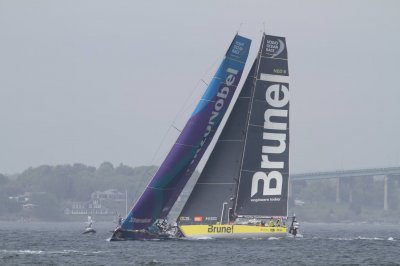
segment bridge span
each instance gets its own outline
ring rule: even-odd
[[[388,178],[400,177],[400,167],[385,167],[383,168],[369,168],[365,169],[343,170],[334,171],[318,172],[303,173],[295,174],[290,174],[289,189],[289,198],[292,197],[292,183],[297,181],[308,180],[336,179],[336,203],[341,203],[340,194],[341,180],[346,179],[368,177],[381,177],[383,181],[384,190],[383,201],[383,206],[384,210],[389,210],[388,201]]]
[[[291,174],[289,178],[293,181],[300,180],[321,179],[344,178],[358,177],[383,176],[389,176],[393,175],[398,176],[400,175],[400,167],[388,167],[386,168],[372,168],[366,169],[344,170],[333,171],[321,172],[315,172],[295,174]]]

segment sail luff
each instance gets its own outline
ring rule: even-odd
[[[227,109],[241,77],[248,54],[251,41],[249,39],[236,35],[229,48],[215,76],[182,131],[177,140],[149,184],[128,215],[121,227],[128,230],[137,229],[147,229],[155,220],[165,218],[168,214],[183,188],[195,169],[216,131]]]

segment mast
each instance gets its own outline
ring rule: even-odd
[[[128,202],[127,189],[125,189],[125,215],[128,215]]]
[[[201,158],[212,139],[228,107],[241,77],[248,54],[250,46],[251,40],[238,35],[236,35],[215,75],[177,140],[149,184],[128,215],[121,227],[123,229],[129,230],[136,229],[134,230],[146,229],[150,226],[158,219],[165,219],[182,190],[191,176]]]
[[[243,166],[244,156],[244,148],[246,145],[248,134],[249,121],[250,119],[254,97],[255,88],[261,59],[262,48],[264,43],[265,37],[265,23],[264,26],[264,31],[261,44],[258,52],[257,57],[254,63],[255,67],[253,75],[254,75],[252,80],[253,82],[251,88],[251,92],[250,103],[247,115],[246,121],[246,125],[244,141],[244,145],[241,156],[241,162],[239,172],[238,174],[239,176],[236,188],[235,197],[233,207],[234,212],[235,216],[237,215],[236,210],[238,196],[240,184],[241,176],[241,171]]]

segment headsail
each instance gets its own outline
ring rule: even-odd
[[[240,173],[239,185],[235,213],[240,216],[287,216],[287,200],[289,169],[289,86],[288,59],[285,38],[266,35],[264,34],[258,58],[258,65],[256,69],[256,81],[251,103],[249,120],[247,124],[244,153]]]
[[[227,52],[225,57],[203,96],[182,131],[176,142],[171,149],[166,158],[135,205],[128,215],[121,227],[128,230],[135,229],[146,229],[158,219],[162,219],[166,217],[182,190],[188,180],[192,174],[215,133],[225,113],[239,82],[248,54],[251,40],[238,35],[236,35]]]

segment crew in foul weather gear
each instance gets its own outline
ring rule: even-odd
[[[275,226],[274,223],[274,219],[271,217],[268,224],[269,227],[274,227]]]
[[[294,236],[296,236],[298,232],[298,229],[299,225],[296,219],[296,218],[295,214],[292,218],[292,221],[290,226],[289,233],[293,235]]]
[[[282,219],[278,218],[276,224],[277,227],[281,227],[281,220]]]
[[[120,214],[119,213],[118,220],[118,226],[121,226],[122,224],[122,218]]]

